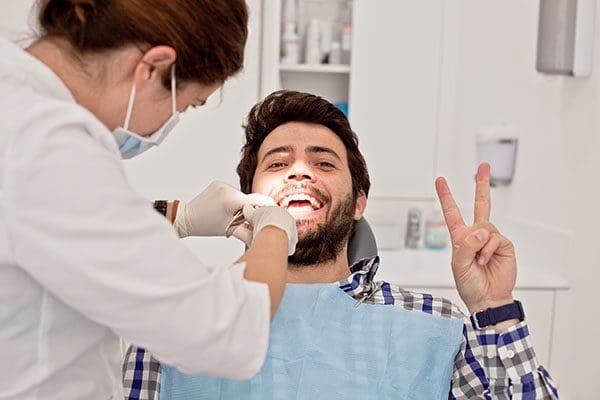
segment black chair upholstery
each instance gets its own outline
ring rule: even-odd
[[[351,238],[348,245],[348,260],[350,266],[362,258],[377,256],[377,246],[375,237],[367,221],[362,216],[359,221],[357,221],[355,234]]]

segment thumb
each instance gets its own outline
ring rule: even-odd
[[[187,203],[184,201],[180,201],[178,207],[176,211],[176,216],[174,221],[173,226],[177,233],[180,238],[184,238],[189,236],[189,229],[186,221]]]
[[[233,236],[243,242],[249,247],[252,243],[253,238],[253,234],[252,231],[247,223],[243,223],[240,225],[233,231],[232,236]]]
[[[257,209],[251,204],[245,204],[243,207],[242,211],[245,219],[251,224],[253,224],[254,223],[253,218],[255,213]]]
[[[479,229],[467,235],[463,241],[455,248],[453,256],[453,266],[460,268],[464,268],[470,266],[478,253],[486,244],[490,238],[490,232],[485,229]]]

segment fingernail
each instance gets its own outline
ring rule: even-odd
[[[480,256],[478,259],[478,264],[483,265],[484,265],[485,259],[485,257],[484,256]]]
[[[480,242],[484,242],[486,240],[486,236],[487,236],[485,231],[481,230],[482,231],[477,232],[476,236]]]

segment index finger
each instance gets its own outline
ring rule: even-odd
[[[438,177],[435,182],[436,190],[444,216],[447,225],[452,239],[454,239],[454,232],[458,229],[465,226],[465,224],[459,209],[451,193],[446,181],[444,177]]]
[[[474,223],[488,222],[490,217],[491,206],[490,183],[490,165],[487,163],[481,163],[478,168],[476,180],[476,186],[474,210]]]

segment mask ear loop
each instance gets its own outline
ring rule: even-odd
[[[123,128],[127,130],[129,125],[133,109],[134,102],[136,93],[136,85],[134,80],[131,90]],[[176,91],[175,68],[174,62],[171,68],[171,81],[172,103],[172,114],[175,114],[176,110]],[[141,60],[142,63],[150,64],[145,61]]]
[[[175,63],[173,63],[171,69],[171,81],[172,101],[172,114],[174,115],[176,112],[176,89],[175,68]]]
[[[127,109],[126,114],[125,120],[123,128],[127,131],[128,127],[130,120],[132,112],[134,100],[135,99],[136,89],[135,80],[132,86],[130,96]]]

